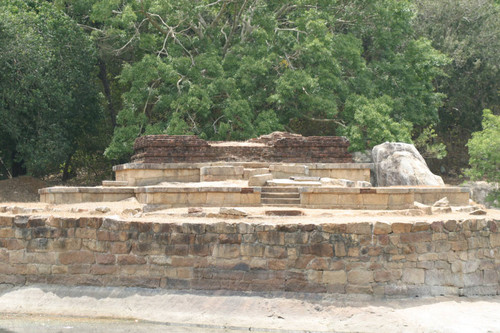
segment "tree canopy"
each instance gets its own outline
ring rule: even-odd
[[[467,151],[464,147],[473,132],[481,130],[482,109],[489,109],[496,114],[500,114],[500,45],[500,3],[490,0],[415,0],[417,7],[417,14],[415,21],[416,32],[420,35],[429,38],[432,42],[433,47],[448,55],[451,61],[445,68],[446,76],[435,81],[436,89],[446,95],[443,106],[439,110],[439,122],[436,127],[438,135],[442,138],[450,152],[448,164],[461,168],[465,167],[469,158]]]
[[[349,136],[354,149],[370,147],[385,140],[411,140],[413,127],[425,127],[437,121],[437,112],[443,96],[433,90],[433,80],[442,74],[441,67],[447,63],[447,57],[433,49],[429,41],[413,36],[412,21],[414,13],[410,2],[393,0],[367,1],[265,1],[261,0],[223,1],[106,1],[94,1],[89,14],[92,24],[100,29],[93,34],[98,38],[107,41],[117,53],[126,54],[131,61],[125,63],[120,74],[120,81],[123,87],[123,108],[118,115],[114,138],[106,153],[112,158],[131,154],[133,139],[143,134],[195,134],[210,140],[240,140],[277,130],[286,129],[293,119],[313,119],[336,123],[337,133]],[[65,1],[69,6],[76,1]]]
[[[27,169],[30,174],[41,175],[61,169],[79,147],[83,147],[94,133],[101,116],[101,111],[99,92],[94,80],[96,59],[94,45],[74,21],[45,1],[4,0],[0,5],[0,85],[0,153],[5,164]]]

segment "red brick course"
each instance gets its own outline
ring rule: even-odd
[[[134,146],[135,153],[130,160],[135,163],[173,163],[190,162],[194,163],[203,162],[226,161],[232,162],[236,161],[247,162],[286,162],[293,163],[297,162],[308,163],[352,163],[352,157],[348,152],[349,142],[345,137],[319,136],[303,137],[299,135],[294,135],[283,133],[266,139],[260,138],[249,140],[250,144],[241,144],[241,142],[209,142],[193,136],[148,135],[136,139]]]

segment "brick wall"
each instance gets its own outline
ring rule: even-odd
[[[380,295],[477,295],[496,295],[499,291],[500,249],[500,221],[486,218],[457,221],[403,223],[293,224],[270,225],[247,222],[187,223],[152,223],[128,222],[96,217],[71,218],[0,215],[0,283],[22,284],[39,283],[78,285],[121,286],[179,289],[213,289],[375,294]]]
[[[139,163],[173,163],[190,162],[194,163],[220,161],[250,161],[273,162],[345,163],[352,162],[352,157],[347,151],[350,142],[344,137],[321,137],[317,136],[307,137],[283,133],[280,135],[271,137],[266,140],[258,139],[249,140],[246,144],[239,142],[210,142],[202,140],[194,136],[182,136],[154,135],[144,136],[136,139],[134,146],[135,153],[132,158],[132,162]]]

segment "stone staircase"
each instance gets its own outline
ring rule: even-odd
[[[300,195],[298,187],[286,186],[288,187],[276,187],[262,187],[261,192],[261,202],[263,206],[300,206]]]

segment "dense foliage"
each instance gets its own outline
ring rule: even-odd
[[[135,60],[125,64],[119,78],[123,86],[123,108],[118,115],[114,138],[106,153],[111,157],[120,157],[131,153],[133,140],[139,135],[160,133],[175,134],[196,134],[203,138],[217,140],[239,140],[281,129],[287,129],[291,120],[301,118],[336,122],[338,134],[349,135],[354,149],[364,149],[385,140],[411,140],[413,126],[425,127],[437,121],[437,110],[443,96],[433,90],[432,80],[441,74],[440,66],[446,64],[446,57],[433,49],[427,40],[413,38],[411,23],[413,13],[409,2],[389,0],[371,1],[215,1],[106,1],[95,1],[89,13],[90,20],[101,29],[95,36],[112,44],[118,53],[126,53]],[[76,2],[66,1],[67,6]]]
[[[78,149],[85,147],[94,133],[100,118],[99,90],[95,83],[95,54],[94,47],[85,33],[69,18],[49,4],[41,1],[29,1],[5,0],[0,3],[0,103],[0,149],[2,166],[12,170],[12,174],[21,173],[24,167],[30,174],[41,175],[60,170]]]
[[[472,136],[467,145],[469,149],[470,159],[470,164],[471,168],[466,173],[474,180],[484,180],[495,183],[500,183],[500,116],[493,115],[491,110],[485,109],[483,113],[482,130],[472,134]],[[492,200],[500,200],[500,192],[497,191],[492,194]]]
[[[436,89],[446,95],[443,106],[439,111],[439,122],[436,127],[437,133],[446,144],[450,154],[444,162],[452,168],[465,167],[469,158],[464,147],[472,133],[481,129],[481,116],[484,109],[489,109],[496,114],[500,113],[500,4],[491,0],[415,0],[417,7],[416,27],[417,33],[430,39],[433,47],[448,55],[452,61],[445,68],[447,76],[435,81]]]
[[[387,140],[413,142],[429,157],[444,157],[444,141],[449,151],[466,151],[465,144],[471,133],[480,129],[482,109],[489,108],[494,115],[499,113],[499,50],[500,44],[499,3],[494,0],[270,0],[28,0],[7,0],[0,3],[0,114],[5,121],[0,124],[0,170],[24,166],[31,173],[46,174],[63,167],[100,164],[98,153],[106,148],[106,156],[116,162],[128,161],[135,137],[147,134],[195,134],[210,140],[241,140],[278,130],[287,130],[307,134],[345,135],[350,139],[352,150],[362,150]]]

